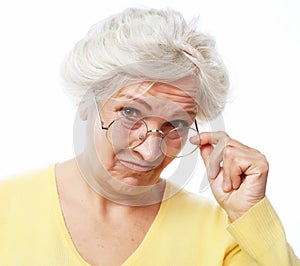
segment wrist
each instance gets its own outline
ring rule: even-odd
[[[262,198],[257,200],[253,202],[245,208],[241,210],[226,210],[228,217],[229,221],[232,223],[244,215],[260,202],[266,197],[264,197]]]

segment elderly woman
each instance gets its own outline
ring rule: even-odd
[[[78,42],[63,63],[63,75],[68,91],[78,105],[78,114],[74,128],[75,158],[1,182],[0,245],[1,266],[16,265],[71,265],[152,265],[192,265],[300,265],[299,261],[286,241],[285,234],[280,221],[265,195],[268,167],[266,159],[260,152],[233,139],[222,131],[216,131],[211,124],[211,131],[202,131],[202,127],[221,114],[225,104],[229,86],[227,73],[210,37],[200,32],[191,24],[186,23],[181,14],[171,10],[139,9],[128,9],[93,26],[86,36]],[[218,204],[186,191],[183,187],[190,175],[198,154],[201,154],[207,170],[208,181]],[[180,161],[175,180],[164,178],[163,170],[173,161]]]

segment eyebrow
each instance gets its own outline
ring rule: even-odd
[[[193,115],[197,115],[197,112],[193,111],[180,111],[173,114],[176,115],[183,115],[188,114]]]
[[[173,117],[180,116],[178,117],[184,116],[185,118],[187,114],[191,116],[195,116],[195,117],[197,116],[197,112],[193,111],[177,111],[179,112],[174,112],[176,113],[172,114]]]
[[[145,101],[141,99],[128,94],[119,95],[122,97],[125,97],[126,99],[135,101],[143,105],[150,111],[152,111],[153,110],[151,106]],[[188,114],[192,116],[197,116],[197,112],[193,111],[178,111],[172,114],[173,117],[178,116],[186,116],[186,114]]]
[[[145,106],[147,110],[148,109],[150,111],[152,111],[152,107],[145,101],[139,98],[133,97],[132,95],[124,94],[125,95],[121,95],[121,97],[124,97],[130,100],[132,100],[141,104]]]

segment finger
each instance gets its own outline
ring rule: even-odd
[[[213,151],[213,146],[211,145],[203,145],[201,146],[200,147],[200,153],[206,167],[208,167],[211,154]]]
[[[238,190],[243,181],[244,177],[243,173],[239,170],[241,169],[235,166],[230,168],[229,171],[226,168],[227,164],[225,162],[225,169],[223,165],[223,180],[222,187],[224,192],[230,192],[233,190]]]
[[[217,131],[215,132],[201,132],[199,135],[200,141],[202,146],[203,145],[207,144],[216,145],[220,140],[225,139],[230,137],[223,131]]]
[[[201,146],[200,147],[200,153],[205,165],[207,169],[207,174],[210,179],[216,177],[218,172],[220,169],[220,164],[213,165],[215,164],[213,162],[215,159],[211,162],[211,154],[213,153],[214,149],[213,145],[209,144],[206,144],[202,145],[200,139],[200,135],[198,135],[191,137],[189,140],[192,144]],[[220,162],[221,161],[220,156],[219,161]],[[210,169],[213,168],[213,170]]]
[[[223,158],[222,154],[225,144],[227,138],[229,138],[227,134],[224,132],[219,131],[217,132],[203,132],[199,134],[200,142],[201,142],[201,146],[208,146],[208,145],[212,147],[211,150],[209,158],[206,158],[206,160],[205,164],[207,168],[207,174],[210,179],[215,179],[217,176],[221,168],[220,163],[222,162]]]
[[[188,140],[193,144],[201,146],[200,147],[200,153],[205,165],[207,169],[207,174],[209,178],[212,174],[213,172],[213,175],[217,175],[215,174],[219,169],[220,168],[216,166],[214,170],[214,171],[211,172],[209,169],[210,169],[210,164],[211,154],[213,153],[214,149],[213,145],[209,144],[205,144],[203,145],[201,144],[200,135],[197,135],[192,137]]]
[[[247,174],[247,170],[255,161],[256,156],[254,155],[255,151],[250,152],[246,152],[242,149],[237,148],[230,146],[226,146],[223,151],[223,189],[226,193],[233,189],[235,190],[239,188],[244,178]]]
[[[219,141],[214,147],[211,145],[213,147],[213,151],[211,153],[207,167],[207,173],[209,178],[214,179],[216,178],[220,171],[222,167],[223,157],[224,143],[223,141]]]
[[[236,173],[232,174],[231,175],[231,179],[232,189],[234,190],[238,190],[243,180],[243,176],[244,178],[243,174],[240,174],[240,175]]]
[[[224,142],[224,146],[227,145],[228,145],[242,149],[246,151],[247,151],[250,149],[254,150],[253,149],[246,145],[234,139],[230,138],[228,134],[226,132],[222,131],[218,131],[214,132],[203,132],[199,134],[199,140],[200,138],[201,145],[210,144],[215,145],[219,142],[222,141]]]
[[[230,138],[225,132],[221,131],[215,132],[204,132],[199,135],[200,141],[202,146],[210,146],[209,152],[205,152],[202,156],[204,159],[207,170],[208,177],[211,179],[215,179],[219,173],[222,166],[220,164],[224,163],[224,158],[223,154],[225,149],[227,150],[227,153],[232,150],[238,150],[242,151],[247,154],[253,152],[253,149],[235,140]],[[228,169],[228,163],[225,168],[223,167],[224,180],[223,184],[224,190],[228,191],[232,191],[232,188],[236,189],[240,186],[241,182],[241,178],[239,177],[240,169],[233,170],[238,174],[232,174],[233,169]],[[206,151],[207,148],[204,148],[203,151]],[[238,155],[242,156],[243,154]]]
[[[195,135],[195,136],[190,137],[189,141],[193,144],[196,145],[200,145],[200,139],[199,135]]]
[[[202,145],[207,145],[209,144],[214,146],[214,150],[211,154],[209,164],[205,164],[207,165],[207,172],[208,176],[212,179],[216,178],[219,173],[221,168],[224,165],[219,165],[224,163],[224,158],[223,154],[224,150],[230,151],[231,149],[235,150],[235,149],[243,151],[245,153],[250,153],[253,149],[229,137],[225,132],[221,131],[216,132],[204,132],[199,134],[200,140]],[[233,187],[235,190],[240,186],[241,178],[237,175],[232,176],[231,171],[230,171],[223,167],[224,180],[223,185],[225,191],[231,191]]]
[[[230,167],[228,167],[228,163],[227,163],[223,161],[223,180],[222,187],[224,192],[229,192],[231,191],[233,186],[232,186],[230,170]]]

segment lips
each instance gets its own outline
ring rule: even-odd
[[[147,172],[153,170],[155,167],[154,166],[142,165],[131,162],[120,160],[120,163],[127,168],[128,168],[135,171],[140,172]]]

